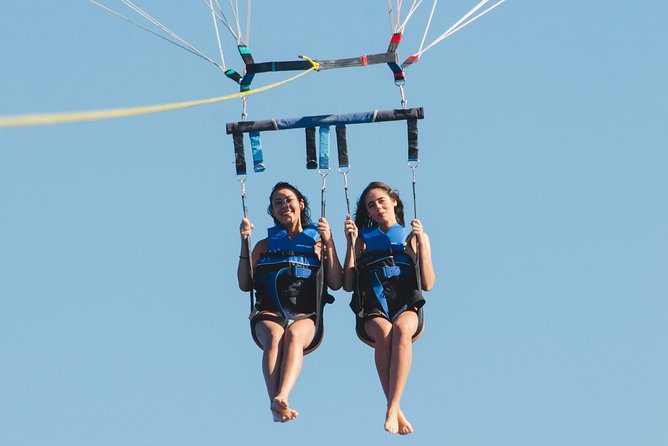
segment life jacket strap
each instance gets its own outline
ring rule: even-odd
[[[383,311],[389,318],[390,314],[386,296],[385,297],[384,289],[383,285],[378,276],[376,271],[372,276],[372,288],[377,299],[381,306]]]

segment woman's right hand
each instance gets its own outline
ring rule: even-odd
[[[253,228],[254,230],[254,225],[250,223],[249,219],[247,218],[243,218],[240,225],[240,235],[242,240],[246,240],[250,238]]]
[[[354,245],[358,235],[358,229],[355,223],[348,214],[344,223],[344,232],[348,241],[348,245]]]

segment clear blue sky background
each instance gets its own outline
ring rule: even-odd
[[[0,445],[220,445],[224,444],[367,445],[382,442],[427,445],[660,445],[668,443],[668,328],[668,181],[666,7],[665,2],[534,2],[510,0],[493,13],[432,49],[408,73],[408,106],[424,106],[427,119],[420,122],[421,164],[418,170],[418,210],[433,243],[438,286],[428,294],[426,334],[414,345],[414,364],[402,406],[417,431],[408,438],[391,437],[383,431],[384,402],[369,348],[355,339],[348,295],[340,291],[327,311],[326,341],[307,361],[290,401],[302,415],[287,425],[272,424],[260,369],[260,352],[249,337],[247,294],[238,291],[235,274],[241,206],[225,122],[240,120],[240,101],[162,114],[71,125],[0,130]],[[176,102],[231,94],[237,88],[214,67],[82,1],[46,2],[5,1],[0,16],[0,114],[97,109]],[[316,58],[348,57],[384,51],[390,34],[385,1],[310,1],[254,2],[251,46],[257,60],[287,60],[303,53]],[[315,73],[249,100],[250,119],[399,108],[399,93],[386,66]],[[412,212],[404,123],[350,126],[351,192],[355,199],[368,181],[381,179],[399,188]],[[310,196],[317,216],[320,177],[305,170],[302,131],[267,133],[264,139],[267,172],[248,178],[249,204],[257,241],[271,221],[264,211],[270,186],[280,179],[295,183]],[[210,17],[201,2],[143,0],[139,3],[209,55],[217,54]],[[328,177],[328,213],[340,249],[345,205],[340,174]],[[442,31],[475,3],[455,0],[440,3],[432,31]],[[428,5],[408,27],[400,52],[403,57],[418,48]],[[230,38],[224,36],[229,66],[241,69]],[[257,87],[288,77],[282,73],[256,76]]]

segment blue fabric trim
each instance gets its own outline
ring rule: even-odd
[[[263,155],[261,142],[260,131],[250,131],[249,134],[251,144],[253,163],[255,172],[260,172],[265,171],[265,168],[263,160]]]
[[[329,170],[330,146],[330,126],[319,126],[319,161],[318,165],[319,169],[324,170]]]
[[[340,115],[322,115],[297,118],[283,118],[275,119],[279,130],[320,126],[325,125],[336,125],[351,124],[368,123],[372,122],[376,112],[357,112]]]

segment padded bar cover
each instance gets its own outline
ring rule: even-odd
[[[281,71],[287,71],[306,70],[312,67],[311,62],[304,60],[299,60],[297,61],[284,61],[268,62],[248,64],[246,66],[246,72],[250,74]]]
[[[306,168],[309,169],[317,169],[318,165],[317,161],[316,148],[315,132],[315,128],[311,127],[307,127],[305,130],[306,136],[306,157],[307,155]]]
[[[244,152],[243,133],[239,132],[235,132],[233,135],[233,139],[235,155],[235,160],[236,172],[237,176],[246,175],[246,164]]]
[[[346,127],[339,124],[336,128],[337,146],[338,158],[338,162],[339,168],[345,168],[349,167],[348,150],[347,146]]]
[[[342,125],[393,121],[415,119],[424,119],[423,107],[402,109],[378,110],[367,112],[361,112],[337,115],[322,115],[297,118],[286,118],[252,121],[231,122],[226,124],[226,134],[245,133],[252,131],[267,131],[314,127],[325,125],[333,125],[337,126]]]

